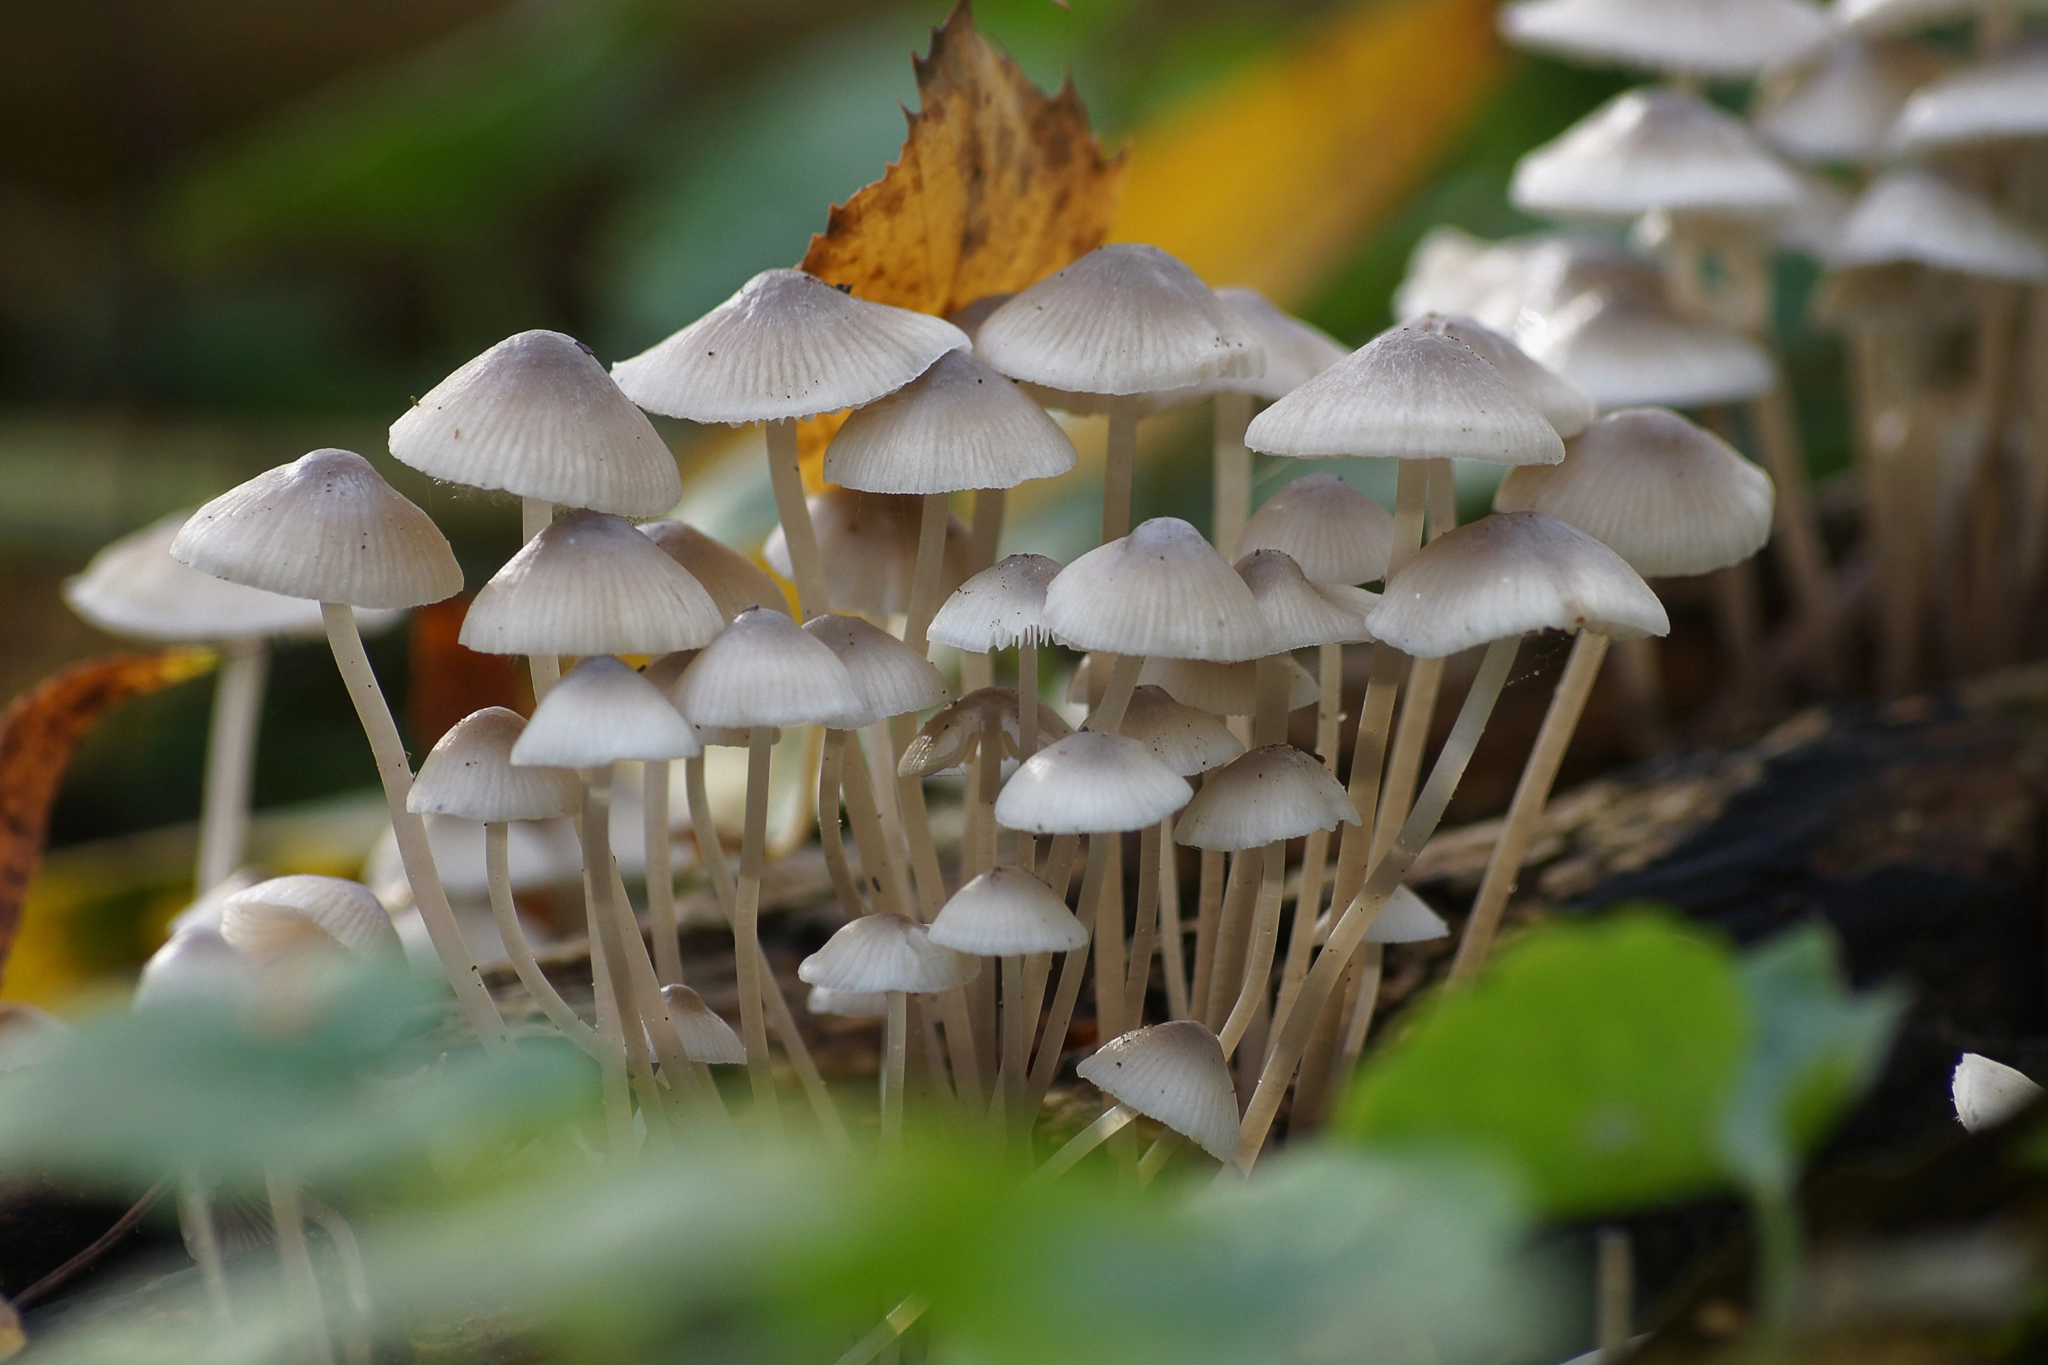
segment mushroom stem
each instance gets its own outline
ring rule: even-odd
[[[1410,807],[1441,690],[1444,661],[1437,657],[1412,660],[1376,817],[1372,848],[1372,861],[1377,862],[1391,843]]]
[[[1345,968],[1338,984],[1317,1012],[1311,1027],[1289,1113],[1288,1125],[1290,1137],[1310,1134],[1320,1124],[1326,1108],[1330,1082],[1337,1066],[1345,1020],[1357,997],[1361,968],[1357,954]],[[1278,1026],[1272,1038],[1277,1045]]]
[[[1261,849],[1251,848],[1231,854],[1229,875],[1224,890],[1202,1022],[1219,1031],[1241,987],[1250,930],[1255,913],[1259,882],[1257,873],[1262,864]]]
[[[970,573],[977,573],[992,566],[1000,553],[1000,543],[1005,515],[1007,490],[999,488],[975,490],[970,531]]]
[[[611,766],[607,764],[587,771],[580,825],[586,889],[590,897],[589,918],[603,949],[605,980],[616,1003],[627,1074],[637,1096],[650,1138],[657,1133],[663,1105],[660,1087],[654,1075],[648,1033],[649,1018],[637,996],[631,974],[629,952],[639,950],[637,941],[629,947],[621,923],[622,917],[630,921],[630,908],[619,905],[613,884],[609,829]]]
[[[178,1207],[181,1230],[200,1271],[215,1323],[219,1326],[230,1326],[233,1318],[216,1223],[207,1191],[195,1178],[188,1176],[179,1182]]]
[[[772,743],[767,728],[757,727],[750,732],[740,875],[733,924],[743,1041],[758,1120],[765,1135],[780,1131],[780,1116],[763,1013],[764,996],[769,984],[763,980],[766,963],[759,944],[758,926]]]
[[[845,915],[851,920],[867,913],[868,907],[853,876],[846,854],[841,823],[840,800],[843,764],[843,732],[827,729],[819,766],[817,817],[821,847],[829,878]]]
[[[1514,888],[1562,762],[1607,652],[1608,636],[1583,630],[1575,641],[1564,672],[1556,684],[1541,727],[1524,766],[1449,973],[1452,986],[1470,983],[1482,968],[1509,897]]]
[[[1188,993],[1176,850],[1172,835],[1173,817],[1170,813],[1158,825],[1159,930],[1160,950],[1170,1020],[1188,1018]]]
[[[1213,397],[1212,475],[1213,479],[1212,544],[1227,561],[1235,561],[1250,505],[1251,459],[1244,437],[1252,415],[1252,397],[1249,393],[1222,391]]]
[[[625,957],[631,986],[655,1060],[662,1067],[667,1103],[680,1109],[685,1085],[694,1088],[700,1079],[704,1088],[699,1096],[712,1118],[724,1123],[729,1117],[705,1067],[689,1058],[641,936],[616,858],[607,856],[612,903],[620,918],[620,932],[628,947]]]
[[[1115,655],[1100,697],[1087,719],[1084,728],[1101,732],[1115,733],[1121,725],[1145,661],[1142,655]]]
[[[999,739],[993,733],[984,733],[977,742],[976,805],[979,812],[978,832],[981,841],[975,852],[967,875],[977,875],[993,868],[997,859],[997,826],[992,809],[1002,786],[1002,753]]]
[[[777,511],[784,533],[801,616],[805,620],[830,610],[828,585],[802,482],[796,423],[792,418],[765,422],[768,468]]]
[[[272,1166],[266,1173],[266,1185],[287,1302],[292,1309],[291,1318],[304,1328],[307,1349],[318,1365],[335,1365],[334,1351],[304,1228],[304,1215],[296,1180],[285,1170]]]
[[[1776,490],[1774,518],[1790,591],[1806,629],[1806,636],[1817,683],[1831,693],[1841,682],[1834,585],[1814,508],[1794,410],[1787,386],[1781,374],[1776,384],[1751,404],[1751,418],[1761,462],[1771,476]]]
[[[1027,760],[1039,750],[1039,722],[1038,709],[1040,694],[1038,644],[1027,637],[1017,645],[1017,689],[1019,709],[1019,761]]]
[[[1627,1358],[1632,1330],[1634,1289],[1633,1262],[1629,1232],[1623,1227],[1608,1226],[1600,1228],[1597,1237],[1596,1282],[1595,1288],[1598,1365],[1620,1365]]]
[[[609,986],[608,962],[596,921],[596,906],[591,878],[586,867],[582,882],[585,899],[587,940],[590,953],[596,1029],[602,1047],[599,1059],[602,1107],[606,1124],[608,1149],[622,1157],[634,1151],[636,1142],[625,1060],[624,1034],[619,1001]]]
[[[1274,1042],[1241,1126],[1237,1164],[1248,1172],[1256,1160],[1319,1013],[1373,919],[1402,880],[1437,825],[1469,761],[1506,680],[1519,645],[1518,636],[1490,643],[1429,779],[1396,839],[1333,927],[1327,945],[1307,975],[1295,1008]]]
[[[1291,657],[1285,653],[1262,657],[1255,663],[1255,711],[1253,733],[1255,746],[1286,743],[1289,716],[1288,701]]]
[[[561,673],[559,656],[554,654],[528,655],[529,675],[536,705],[559,682]],[[552,502],[535,498],[521,498],[522,542],[531,541],[552,523],[556,509]]]
[[[1249,1028],[1258,1005],[1265,999],[1274,957],[1279,917],[1284,891],[1285,840],[1266,845],[1261,855],[1261,876],[1251,940],[1244,967],[1240,991],[1219,1034],[1226,1060],[1231,1056]]]
[[[1036,1114],[1051,1086],[1064,1050],[1066,1036],[1084,976],[1090,948],[1085,945],[1063,955],[1059,979],[1033,1063],[1025,1104],[1020,1113],[1020,1121],[1029,1122],[1024,1116]],[[1091,836],[1088,869],[1084,876],[1080,902],[1083,924],[1092,924],[1092,917],[1086,912],[1091,904],[1091,892],[1100,891],[1095,836]]]
[[[509,826],[503,822],[491,822],[484,825],[487,883],[492,910],[510,961],[527,992],[548,1019],[584,1052],[602,1063],[606,1051],[595,1030],[585,1023],[560,995],[539,966],[518,917],[509,877]]]
[[[1089,835],[1089,850],[1081,901],[1083,922],[1092,925],[1095,960],[1095,1000],[1099,1038],[1106,1040],[1125,1032],[1122,1009],[1126,980],[1126,950],[1120,896],[1110,895],[1110,879],[1121,877],[1121,833],[1098,833]]]
[[[841,792],[861,863],[862,879],[882,909],[908,918],[914,913],[912,897],[902,865],[892,854],[875,800],[873,784],[855,731],[836,732],[841,761]],[[846,761],[849,747],[856,761]],[[830,744],[835,735],[829,732],[826,740]]]
[[[643,833],[646,893],[656,973],[662,986],[683,983],[674,886],[670,832],[670,799],[671,765],[668,760],[649,760],[643,764]]]
[[[1035,1000],[1028,1015],[1025,997],[1025,959],[1019,955],[1000,958],[1001,992],[1000,1018],[1002,1059],[999,1069],[998,1095],[1012,1124],[1022,1126],[1030,1041],[1035,1021]]]
[[[903,1090],[906,1071],[908,1025],[906,992],[889,990],[886,994],[886,1018],[884,1063],[880,1078],[881,1144],[883,1153],[888,1156],[898,1156],[902,1150],[903,1127]]]
[[[898,775],[897,780],[898,801],[915,866],[919,919],[928,924],[943,906],[947,893],[925,805],[922,777]],[[978,1111],[984,1101],[972,1022],[964,988],[954,988],[934,996],[942,1018],[955,1089],[960,1099]],[[914,712],[890,718],[891,751],[898,763],[914,732],[916,721]]]
[[[1134,394],[1110,397],[1108,404],[1106,454],[1100,543],[1105,544],[1127,535],[1131,528],[1136,449],[1137,398]]]
[[[1347,993],[1346,1018],[1341,1046],[1333,1060],[1325,1085],[1331,1104],[1341,1105],[1351,1077],[1355,1071],[1374,1016],[1383,979],[1384,961],[1384,944],[1366,942],[1358,948],[1355,986]]]
[[[225,642],[221,647],[221,664],[215,686],[204,777],[195,884],[196,893],[205,893],[226,879],[242,863],[248,830],[251,782],[268,660],[267,646],[260,637]]]
[[[1162,904],[1160,894],[1161,826],[1149,825],[1141,832],[1135,922],[1123,1004],[1123,1020],[1133,1028],[1142,1023],[1154,949],[1158,941]]]
[[[1177,1132],[1170,1128],[1164,1130],[1143,1155],[1137,1166],[1137,1182],[1140,1188],[1147,1186],[1180,1147],[1183,1141]]]
[[[496,1048],[504,1042],[502,1019],[463,940],[436,869],[422,818],[406,809],[413,775],[394,719],[368,660],[352,608],[345,603],[322,603],[323,621],[330,647],[375,759],[406,878],[423,923],[462,1010],[486,1048]]]
[[[1322,876],[1325,869],[1330,831],[1316,830],[1307,835],[1299,887],[1295,895],[1287,955],[1283,961],[1280,984],[1275,996],[1274,1027],[1278,1027],[1291,1008],[1310,959],[1315,927],[1321,908]]]
[[[1189,1001],[1189,1017],[1206,1020],[1211,981],[1214,975],[1215,950],[1225,886],[1225,855],[1218,851],[1202,849],[1200,853],[1195,956]]]
[[[353,1329],[344,1337],[344,1353],[350,1365],[370,1365],[371,1355],[369,1332],[375,1316],[375,1308],[370,1294],[368,1277],[359,1242],[347,1220],[336,1210],[314,1199],[303,1200],[305,1215],[325,1233],[333,1247],[335,1261],[354,1322]]]
[[[943,492],[924,495],[921,508],[918,545],[903,635],[904,644],[921,656],[928,653],[927,631],[940,603],[946,535],[950,519],[949,496]]]
[[[1137,1113],[1120,1104],[1113,1104],[1104,1113],[1050,1156],[1026,1181],[1027,1188],[1049,1184],[1070,1170],[1096,1148],[1134,1121]]]

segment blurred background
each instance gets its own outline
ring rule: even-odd
[[[512,504],[424,482],[383,458],[384,429],[414,395],[505,334],[540,326],[574,333],[608,362],[636,352],[715,305],[756,270],[795,263],[828,211],[893,159],[916,98],[911,64],[945,6],[865,0],[347,0],[89,0],[71,5],[0,4],[0,689],[12,695],[65,662],[115,647],[61,605],[59,584],[107,540],[320,445],[369,454],[451,534],[474,589],[517,544]],[[1116,236],[1174,250],[1214,284],[1250,284],[1354,345],[1389,323],[1388,297],[1420,232],[1443,221],[1492,237],[1530,229],[1503,197],[1513,161],[1625,84],[1620,74],[1578,71],[1501,49],[1488,0],[1004,0],[981,0],[979,25],[1048,88],[1070,73],[1106,143],[1127,146],[1133,164]],[[99,966],[131,960],[187,891],[179,835],[126,837],[191,820],[197,810],[209,681],[127,703],[92,734],[67,777],[7,993],[36,998]],[[293,646],[276,657],[256,779],[258,809],[289,809],[374,786],[370,760],[323,647]],[[763,476],[727,434],[664,426],[694,488],[686,513],[751,552],[772,519]],[[1206,477],[1181,477],[1182,456],[1206,458],[1206,420],[1153,423],[1139,512],[1207,519]],[[1013,538],[1056,556],[1084,548],[1092,523],[1057,486],[1026,502]],[[408,631],[372,642],[381,671],[404,691]],[[1818,466],[1840,458],[1825,405],[1807,404]],[[1794,372],[1832,369],[1795,325]],[[78,902],[59,945],[36,931],[64,901]],[[321,824],[289,824],[313,841],[294,861],[319,865]]]

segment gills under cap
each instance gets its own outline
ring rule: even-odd
[[[210,501],[193,514],[173,540],[170,553],[182,563],[228,581],[287,596],[371,608],[406,608],[442,600],[462,590],[462,572],[446,539],[426,513],[397,493],[359,454],[332,448],[313,451],[295,462],[269,470]]]
[[[171,557],[170,547],[190,514],[177,511],[100,549],[81,573],[66,580],[62,589],[66,603],[87,622],[112,633],[160,641],[211,641],[279,635],[318,635],[324,627],[318,602],[282,596],[202,573]]]
[[[1855,267],[1912,262],[1974,276],[2032,282],[2048,280],[2048,241],[2005,217],[1981,197],[1932,172],[1910,168],[1889,172],[1867,187],[1841,225],[1827,259],[1834,267]]]
[[[1426,313],[1411,324],[1423,330],[1441,333],[1465,344],[1487,362],[1540,411],[1560,437],[1568,439],[1582,431],[1597,413],[1593,400],[1573,383],[1530,357],[1516,342],[1469,317]]]
[[[708,1065],[743,1065],[746,1061],[745,1045],[733,1028],[707,1005],[696,991],[686,985],[672,984],[661,988],[661,995],[676,1029],[686,1056],[692,1061]]]
[[[1363,622],[1366,613],[1377,600],[1377,595],[1349,585],[1328,585],[1309,582],[1293,559],[1282,551],[1263,548],[1241,558],[1236,566],[1268,627],[1275,653],[1328,644],[1372,642]]]
[[[337,948],[362,961],[397,960],[403,951],[388,912],[366,886],[346,879],[300,873],[259,882],[226,898],[222,904],[221,935],[261,972],[299,960],[307,953]]]
[[[1218,715],[1177,701],[1161,687],[1148,684],[1135,688],[1118,733],[1143,743],[1154,757],[1184,778],[1222,766],[1244,753],[1244,747]]]
[[[442,736],[423,762],[407,796],[407,809],[420,815],[443,815],[490,823],[549,819],[574,813],[581,805],[581,787],[572,773],[553,767],[514,766],[511,753],[527,726],[526,720],[505,707],[490,707],[471,713]]]
[[[1533,321],[1524,336],[1530,353],[1580,387],[1604,409],[1652,405],[1687,407],[1751,400],[1770,391],[1777,378],[1769,355],[1753,341],[1737,332],[1684,320],[1660,303],[1629,294],[1609,295],[1589,291],[1553,314]]]
[[[1176,843],[1217,851],[1239,851],[1359,822],[1359,816],[1345,790],[1314,756],[1284,743],[1257,748],[1209,774],[1173,828]]]
[[[834,608],[880,615],[907,613],[914,581],[923,500],[917,496],[869,493],[842,487],[832,487],[806,500]],[[942,590],[949,592],[967,577],[971,545],[970,532],[955,518],[948,518],[942,560]],[[762,556],[785,580],[792,577],[785,530],[778,523],[763,546]]]
[[[1499,513],[1446,533],[1423,548],[1389,579],[1386,592],[1368,622],[1377,638],[1414,657],[1442,657],[1492,641],[1542,630],[1590,631],[1621,639],[1666,634],[1670,626],[1663,606],[1641,577],[1617,554],[1583,532],[1538,512]]]
[[[605,766],[622,759],[653,761],[693,758],[703,751],[693,728],[659,691],[640,674],[610,655],[586,658],[549,691],[512,747],[511,760],[515,765],[573,769]]]
[[[725,303],[645,352],[613,366],[612,375],[626,395],[646,410],[699,422],[734,424],[805,417],[866,404],[909,383],[946,352],[968,344],[964,333],[938,318],[859,299],[799,270],[776,269],[756,275]]]
[[[927,639],[973,653],[988,653],[1022,644],[1043,645],[1050,637],[1044,614],[1046,589],[1062,566],[1046,556],[1016,553],[969,578],[943,602],[927,630]]]
[[[1221,1162],[1231,1162],[1239,1140],[1239,1118],[1235,1090],[1221,1044],[1206,1026],[1190,1019],[1143,1027],[1115,1038],[1078,1064],[1078,1074],[1124,1106],[1157,1121],[1190,1140]]]
[[[1143,743],[1120,735],[1083,730],[1059,739],[1024,762],[999,792],[993,812],[999,825],[1035,834],[1089,834],[1136,830],[1152,825],[1186,804],[1194,793],[1185,779],[1154,757]]]
[[[585,656],[612,653],[660,654],[705,646],[725,623],[710,595],[684,568],[620,516],[593,512],[572,512],[553,521],[509,559],[472,601],[458,637],[464,647],[486,654],[559,654]]]
[[[1498,490],[1493,506],[1500,512],[1541,512],[1577,528],[1615,551],[1645,578],[1705,574],[1748,558],[1762,548],[1770,534],[1774,495],[1770,477],[1715,435],[1665,408],[1628,409],[1599,419],[1569,445],[1567,459],[1559,466],[1511,471]]]
[[[1273,652],[1270,633],[1245,585],[1192,525],[1177,518],[1155,518],[1140,524],[1131,533],[1082,555],[1058,574],[1046,590],[1046,620],[1055,638],[1073,648],[1122,654],[1227,661],[1257,658]]]
[[[855,616],[827,614],[813,618],[801,628],[830,649],[846,669],[859,703],[854,714],[836,720],[836,728],[860,729],[889,718],[944,704],[950,694],[943,677],[935,666],[896,637]]]
[[[855,411],[832,438],[824,457],[826,482],[874,493],[923,495],[977,489],[1007,489],[1027,481],[1060,475],[1074,468],[1078,456],[1066,433],[1014,383],[961,349],[947,352],[910,384]]]
[[[1256,661],[1221,663],[1151,657],[1146,659],[1139,675],[1138,684],[1156,686],[1180,703],[1223,716],[1254,714],[1257,705]],[[1085,657],[1070,681],[1067,700],[1094,706],[1109,675],[1095,656]],[[1283,660],[1289,676],[1287,706],[1290,711],[1317,702],[1320,690],[1317,680],[1290,657]]]
[[[746,557],[682,521],[669,519],[641,523],[636,529],[652,541],[697,581],[712,599],[722,623],[752,606],[784,607],[786,598],[771,576]]]
[[[1256,377],[1265,363],[1252,329],[1183,263],[1155,246],[1113,243],[1100,247],[1013,297],[983,320],[975,341],[976,356],[999,372],[1044,387],[1075,393],[1127,395],[1179,389],[1213,380]]]
[[[1248,519],[1238,545],[1242,554],[1270,548],[1288,554],[1312,582],[1355,585],[1384,578],[1391,551],[1394,521],[1385,509],[1334,474],[1317,473],[1293,480],[1275,493]]]
[[[1004,864],[967,881],[946,903],[929,926],[932,942],[974,956],[1010,957],[1077,950],[1087,944],[1090,934],[1056,893],[1027,871]]]
[[[556,331],[532,330],[509,337],[457,369],[412,406],[390,427],[390,451],[396,459],[437,479],[582,508],[642,517],[666,513],[681,497],[681,480],[673,457],[645,416],[620,390],[586,346]]]
[[[933,942],[926,926],[890,913],[864,915],[839,928],[824,946],[798,964],[798,977],[804,983],[837,991],[928,993],[949,990],[972,981],[982,968],[979,959]]]
[[[1795,59],[1828,39],[1828,24],[1820,9],[1806,0],[1522,0],[1501,10],[1498,24],[1503,35],[1514,45],[1583,62],[1595,62],[1737,80]]]
[[[848,670],[831,648],[802,629],[783,613],[763,607],[742,612],[727,629],[692,661],[668,694],[677,708],[695,724],[728,730],[820,724],[834,726],[858,717],[863,707]]]
[[[841,991],[821,986],[813,986],[807,995],[806,1010],[813,1015],[855,1018],[880,1018],[887,1014],[887,996],[880,992]]]

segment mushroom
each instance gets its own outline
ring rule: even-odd
[[[1221,1162],[1230,1162],[1238,1125],[1237,1104],[1224,1050],[1207,1027],[1193,1021],[1174,1021],[1138,1029],[1113,1039],[1078,1065],[1079,1074],[1115,1101],[1104,1115],[1052,1156],[1032,1175],[1035,1183],[1050,1181],[1079,1162],[1087,1153],[1141,1114],[1161,1122],[1170,1132],[1188,1139]],[[1148,1177],[1171,1149],[1163,1138],[1141,1165],[1141,1175]]]
[[[1016,648],[1018,696],[1040,698],[1038,647],[1050,638],[1044,615],[1045,589],[1060,570],[1060,564],[1040,554],[1014,554],[969,578],[947,598],[931,620],[928,639],[983,657],[1005,648]],[[1037,707],[1020,708],[1019,754],[1026,759],[1038,749]]]
[[[1952,1076],[1952,1098],[1958,1121],[1968,1131],[1974,1133],[1998,1126],[2032,1104],[2041,1094],[2043,1088],[2017,1069],[1974,1053],[1964,1053],[1958,1063]]]
[[[1587,63],[1646,68],[1685,79],[1710,78],[1741,79],[1794,60],[1826,41],[1828,22],[1814,6],[1795,0],[1521,0],[1500,10],[1499,25],[1502,35],[1515,45]]]
[[[290,984],[310,967],[337,953],[364,962],[395,962],[403,959],[398,936],[382,903],[361,883],[328,876],[298,874],[261,881],[227,896],[221,903],[221,935],[252,967],[261,979]]]

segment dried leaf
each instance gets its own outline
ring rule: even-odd
[[[19,697],[0,716],[0,970],[15,939],[22,903],[41,860],[51,804],[75,747],[103,713],[125,700],[208,672],[217,664],[217,656],[208,649],[175,649],[152,654],[120,653],[98,657],[62,670]]]
[[[500,705],[528,716],[533,708],[532,692],[522,666],[511,657],[476,653],[460,644],[458,635],[473,595],[465,594],[413,610],[409,624],[410,671],[407,702],[410,737],[421,755],[472,711]]]

